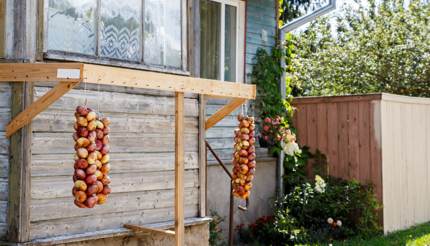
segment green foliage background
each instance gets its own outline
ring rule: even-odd
[[[350,8],[344,10],[342,16],[338,16],[333,27],[333,22],[326,18],[321,18],[310,24],[308,30],[296,36],[296,56],[292,61],[295,70],[292,74],[292,82],[302,95],[330,95],[384,92],[414,96],[421,96],[430,97],[430,4],[420,1],[413,0],[409,5],[403,1],[385,0],[378,5],[372,0],[366,3],[361,2],[359,8],[355,9]]]

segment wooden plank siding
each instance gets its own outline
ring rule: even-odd
[[[151,93],[141,90],[122,92],[116,92],[111,88],[107,92],[103,86],[100,90],[82,90],[82,86],[78,89],[72,90],[35,118],[32,125],[33,131],[31,174],[31,203],[30,216],[31,239],[36,239],[84,232],[119,228],[123,223],[142,224],[174,220],[174,194],[175,174],[174,170],[175,148],[175,107],[173,93]],[[71,179],[73,168],[73,141],[72,137],[75,106],[84,103],[86,97],[88,106],[111,118],[112,168],[110,175],[112,179],[112,192],[106,204],[92,209],[80,209],[74,206],[71,191],[73,183]],[[196,217],[199,213],[199,155],[198,140],[199,102],[195,96],[187,96],[184,101],[184,140],[185,144],[184,163],[185,169],[184,173],[185,217]],[[49,88],[40,83],[34,90],[35,99],[41,97]]]
[[[376,135],[378,130],[371,129],[376,128],[375,124],[379,124],[375,117],[379,117],[378,110],[378,97],[374,95],[368,96],[334,97],[320,97],[298,98],[293,102],[297,109],[295,116],[298,140],[301,145],[306,145],[310,147],[311,151],[319,150],[327,156],[329,166],[328,171],[330,175],[347,179],[355,179],[367,184],[370,183],[374,185],[378,200],[382,203],[382,194],[380,148],[380,137]]]
[[[7,216],[8,194],[8,185],[9,163],[9,141],[5,135],[5,128],[11,117],[11,111],[10,107],[11,99],[11,86],[6,83],[0,83],[0,239],[4,239],[6,235],[7,223],[6,225]]]

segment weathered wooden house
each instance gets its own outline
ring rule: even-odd
[[[2,242],[14,245],[64,244],[71,245],[135,245],[146,244],[165,245],[173,239],[167,234],[147,233],[139,237],[123,226],[126,222],[155,228],[172,228],[175,215],[175,93],[138,88],[82,83],[61,97],[10,138],[6,136],[6,125],[20,112],[51,89],[52,85],[42,81],[37,83],[0,83],[0,237]],[[155,72],[180,77],[198,77],[247,84],[252,67],[252,58],[259,47],[269,49],[275,44],[277,0],[125,0],[0,0],[0,63],[12,63],[81,62]],[[73,111],[76,106],[85,103],[112,119],[112,192],[107,203],[94,209],[79,209],[74,206],[71,193],[73,165]],[[207,188],[205,138],[205,119],[224,104],[226,100],[212,99],[193,93],[185,93],[184,182],[185,245],[204,245],[208,243],[208,201],[215,184]],[[233,129],[236,124],[232,117],[228,117],[206,133],[206,136],[224,159],[229,159],[231,154]]]

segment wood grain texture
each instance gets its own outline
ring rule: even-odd
[[[4,239],[6,235],[7,227],[7,219],[8,209],[7,205],[8,195],[8,187],[9,165],[9,147],[10,141],[6,138],[4,130],[6,125],[9,121],[11,116],[11,110],[10,106],[11,102],[11,85],[2,83],[4,84],[0,84],[0,240]]]
[[[298,131],[298,139],[301,144],[311,146],[313,150],[318,149],[327,156],[329,174],[333,176],[349,179],[355,179],[367,184],[370,183],[374,184],[378,198],[382,203],[382,198],[380,190],[382,186],[378,177],[381,160],[377,158],[380,150],[373,134],[377,134],[376,130],[371,130],[377,120],[378,112],[374,112],[372,103],[375,98],[381,98],[381,95],[372,95],[364,96],[338,97],[319,97],[301,98],[293,102],[298,109],[294,119],[297,125],[295,125]],[[375,145],[370,145],[372,140]]]
[[[29,221],[30,215],[31,188],[30,179],[31,175],[30,171],[31,163],[31,144],[32,134],[31,125],[27,125],[10,139],[10,160],[8,194],[8,199],[9,203],[8,210],[8,230],[7,239],[12,242],[25,242],[29,240],[30,234],[30,225]],[[26,107],[30,105],[32,101],[32,95],[33,88],[31,84],[27,83],[15,83],[12,87],[12,92],[11,111],[12,117],[17,115],[24,111]]]
[[[430,160],[429,156],[430,144],[429,140],[430,108],[430,104],[425,102],[421,104],[422,99],[416,100],[409,98],[390,96],[384,101],[384,94],[381,104],[382,156],[383,163],[382,172],[375,171],[374,176],[382,174],[383,190],[379,192],[383,194],[384,207],[383,212],[384,232],[390,232],[406,228],[430,220],[430,215],[429,209],[430,203],[430,196],[427,191],[429,186],[429,164]]]
[[[174,178],[175,176],[173,171],[162,171],[160,172],[134,173],[119,173],[110,175],[112,180],[112,192],[130,192],[139,191],[173,189],[174,187]],[[73,183],[71,182],[72,170],[69,176],[41,177],[32,177],[31,182],[32,188],[31,195],[32,199],[46,199],[66,197],[70,197],[71,189]],[[198,171],[194,169],[185,171],[184,177],[185,175],[184,186],[187,187],[198,187]]]
[[[427,192],[430,186],[429,174],[430,154],[430,99],[416,98],[386,94],[380,95],[299,99],[294,101],[298,109],[312,109],[312,105],[317,105],[317,115],[323,107],[327,107],[327,125],[329,129],[327,142],[328,148],[327,154],[331,175],[347,179],[356,179],[364,183],[373,183],[376,198],[383,206],[380,215],[381,224],[384,224],[384,232],[390,232],[428,221],[430,217],[430,196]],[[307,112],[303,115],[303,110],[298,110],[296,117],[297,127],[299,131],[299,140],[302,135],[301,131],[306,130],[304,140],[300,140],[304,144],[312,145],[317,142],[317,147],[321,149],[325,148],[325,143],[318,140],[325,123],[318,122],[316,141],[312,131],[314,123],[307,117],[312,117],[313,113]],[[324,116],[318,115],[318,121],[324,121]]]
[[[6,24],[6,0],[0,0],[0,57],[4,57],[5,53],[5,42],[6,28],[5,30]]]
[[[43,81],[50,82],[56,82],[60,81],[71,82],[78,82],[82,81],[82,72],[81,72],[80,78],[57,78],[57,69],[76,69],[82,71],[83,65],[78,63],[0,63],[0,82],[21,82],[19,81],[35,82]]]
[[[183,246],[185,241],[184,238],[185,229],[184,226],[184,162],[184,94],[180,92],[177,92],[175,98],[175,152],[175,245],[179,246]]]
[[[205,127],[206,130],[214,126],[215,125],[225,117],[234,111],[243,104],[244,104],[246,100],[244,99],[232,99],[231,102],[230,102],[216,112],[206,120]]]
[[[32,103],[28,105],[24,110],[14,117],[10,123],[6,127],[6,136],[9,137],[13,134],[18,130],[30,123],[35,116],[44,110],[70,90],[77,84],[74,82],[60,82],[53,88],[44,95]]]
[[[128,229],[132,230],[136,232],[149,232],[149,233],[153,232],[165,234],[174,236],[175,235],[175,231],[168,230],[164,230],[155,228],[147,227],[136,225],[128,224],[124,224],[124,227]]]
[[[206,116],[206,101],[205,96],[201,95],[199,99],[199,152],[198,156],[199,168],[199,185],[200,189],[199,196],[199,211],[200,217],[205,217],[207,213],[207,160],[206,162],[207,157],[205,140],[206,136],[205,126]],[[198,0],[194,2],[199,2]],[[186,166],[187,161],[185,161]]]
[[[55,236],[80,233],[90,230],[102,230],[121,227],[123,223],[144,224],[172,220],[174,212],[175,162],[175,97],[167,94],[141,93],[109,91],[101,91],[73,89],[36,117],[33,122],[32,173],[31,239],[42,238],[48,235]],[[111,165],[112,193],[107,203],[92,210],[84,211],[73,206],[71,192],[73,165],[73,140],[71,136],[73,131],[74,111],[76,106],[85,102],[85,98],[93,109],[99,109],[106,116],[110,117],[112,122],[111,127]],[[197,98],[184,98],[184,119],[183,123],[184,145],[184,178],[185,216],[190,217],[198,215],[200,186],[199,181],[199,103]],[[90,224],[88,227],[70,226],[56,226],[66,223],[76,217],[75,223],[81,219]],[[35,89],[35,98],[39,98],[51,88],[38,85]],[[55,228],[50,232],[44,232],[48,228]],[[154,216],[145,214],[155,212]],[[109,218],[109,222],[105,223],[105,218]]]
[[[31,239],[38,239],[63,235],[71,235],[84,232],[119,228],[123,223],[136,224],[146,224],[160,222],[160,218],[166,219],[164,221],[174,220],[174,207],[168,207],[166,208],[162,208],[139,210],[128,212],[119,212],[108,215],[96,215],[70,218],[54,220],[42,221],[31,223]],[[197,217],[198,205],[185,206],[184,214],[186,218]],[[117,222],[122,221],[122,224]]]
[[[73,203],[73,196],[70,194],[66,197],[47,199],[33,200],[31,206],[32,211],[31,218],[31,222],[59,219],[96,215],[103,215],[108,216],[113,213],[159,208],[170,208],[174,206],[174,188],[169,189],[121,192],[114,192],[109,197],[109,201],[103,206],[97,206],[96,209],[86,210],[77,208]],[[194,205],[198,205],[198,187],[187,187],[184,191],[184,196],[188,198],[185,201],[185,206]]]
[[[167,74],[144,71],[139,71],[131,69],[120,68],[88,64],[83,64],[83,82],[96,83],[110,85],[124,86],[160,90],[179,92],[186,93],[184,92],[194,93],[232,98],[236,98],[255,99],[256,93],[256,89],[255,85],[251,85],[239,83],[221,82],[222,81]]]
[[[232,83],[200,78],[153,72],[108,66],[79,63],[33,63],[29,64],[7,63],[2,63],[0,66],[0,81],[5,82],[13,82],[26,81],[30,82],[45,81],[49,81],[82,82],[105,85],[110,85],[139,88],[177,92],[188,93],[193,93],[231,98],[236,98],[255,99],[256,95],[256,86],[247,84],[237,83]],[[72,69],[79,70],[80,74],[79,77],[58,77],[58,69]]]

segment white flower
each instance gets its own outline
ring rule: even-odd
[[[318,175],[316,175],[315,178],[315,190],[319,193],[323,193],[325,192],[326,184],[323,178]]]
[[[337,220],[336,224],[339,228],[340,226],[341,228],[342,224],[341,220]]]
[[[282,144],[283,149],[286,154],[292,156],[297,153],[297,154],[301,153],[301,151],[298,144],[295,142],[290,142]]]
[[[332,218],[328,218],[327,221],[327,223],[331,225],[332,223],[333,225],[334,220]]]

